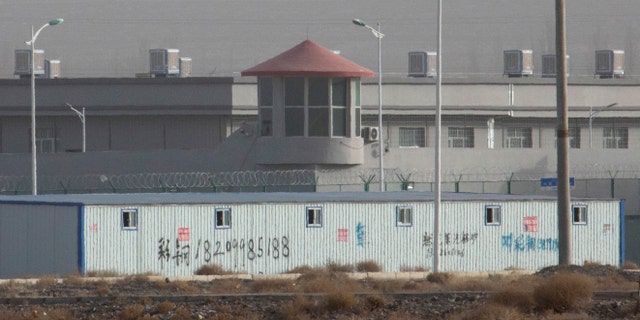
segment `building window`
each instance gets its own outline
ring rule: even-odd
[[[396,209],[396,226],[399,227],[412,227],[413,209],[412,207],[404,206],[398,206]]]
[[[231,227],[231,209],[229,208],[220,208],[215,210],[216,218],[216,229],[227,229]]]
[[[425,147],[425,127],[399,127],[399,147]]]
[[[122,228],[126,230],[136,230],[138,227],[138,210],[136,209],[122,209],[121,214],[122,212]]]
[[[266,77],[259,77],[258,80],[259,109],[260,127],[260,136],[272,136],[272,117],[273,95],[273,83],[272,78]]]
[[[306,226],[309,227],[322,227],[322,208],[320,207],[308,207],[306,211]]]
[[[273,135],[272,126],[272,108],[268,107],[260,107],[259,111],[260,121],[260,130],[261,136],[271,136]]]
[[[587,224],[587,206],[585,205],[574,205],[572,208],[572,218],[573,224],[576,224],[583,225]]]
[[[607,127],[609,128],[603,128],[603,148],[608,149],[628,149],[628,128],[625,127],[623,128]]]
[[[454,127],[450,127],[448,130],[448,148],[474,148],[474,128]]]
[[[524,127],[506,128],[505,148],[532,148],[532,129]]]
[[[342,137],[347,136],[347,112],[348,82],[348,78],[333,78],[331,82],[331,93],[332,101],[331,99],[332,117],[332,136],[338,136]]]
[[[488,205],[490,206],[485,206],[485,225],[495,226],[496,225],[501,225],[501,207],[496,205]]]
[[[347,78],[335,78],[313,77],[308,78],[296,77],[284,78],[285,94],[285,136],[319,136],[323,137],[334,136],[347,136],[348,106],[347,100],[349,84]]]
[[[569,127],[569,137],[568,135],[569,141],[569,146],[570,148],[579,149],[580,147],[581,141],[580,128],[578,127]],[[556,149],[557,147],[557,130],[555,133],[555,137]]]
[[[361,129],[362,131],[361,124],[361,108],[357,107],[356,109],[355,107],[355,136],[357,137],[361,137]]]
[[[55,153],[57,149],[59,132],[57,128],[36,128],[36,149],[37,153]],[[29,128],[29,141],[31,141],[31,128]],[[31,151],[31,142],[29,142],[29,151]]]

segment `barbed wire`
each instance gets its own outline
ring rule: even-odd
[[[367,182],[379,183],[379,168],[364,168],[350,171],[334,169],[306,170],[246,171],[214,172],[189,172],[143,173],[108,175],[50,176],[39,176],[39,190],[45,193],[85,193],[108,192],[158,192],[203,190],[214,191],[241,190],[245,188],[258,188],[275,187],[361,185]],[[527,170],[497,167],[474,167],[446,170],[441,173],[441,181],[445,183],[474,182],[495,182],[532,181],[555,176],[555,172],[551,172],[543,168]],[[618,165],[585,164],[572,166],[571,172],[574,179],[640,179],[640,166],[634,164]],[[409,182],[424,183],[433,183],[435,179],[434,170],[384,168],[385,184]],[[31,192],[31,176],[0,176],[0,193],[9,194],[22,194]]]

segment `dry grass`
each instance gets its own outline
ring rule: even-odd
[[[215,264],[207,264],[209,265],[204,265],[199,268],[196,272],[196,275],[222,275],[229,274],[229,272],[225,271],[222,267],[222,266]]]
[[[358,282],[350,278],[344,273],[338,273],[326,271],[319,271],[317,272],[302,274],[295,283],[298,292],[313,293],[330,293],[339,290],[353,292],[358,288],[360,288]]]
[[[327,311],[331,312],[341,310],[345,310],[353,308],[358,302],[358,300],[352,292],[338,290],[334,292],[327,294],[326,298],[325,307]]]
[[[286,272],[291,274],[294,273],[303,274],[317,272],[319,268],[314,268],[308,265],[301,265],[303,266],[298,266]]]
[[[163,281],[154,281],[154,286],[159,289],[164,291],[175,292],[185,294],[193,294],[200,293],[199,287],[192,284],[187,281],[173,281],[169,282]]]
[[[317,303],[310,298],[299,294],[294,296],[292,301],[284,305],[280,310],[279,314],[279,318],[283,320],[304,320],[311,319],[309,313],[314,311],[317,307]]]
[[[381,272],[382,268],[376,261],[372,260],[368,260],[361,262],[357,263],[356,268],[355,268],[357,272]]]
[[[625,261],[621,268],[621,269],[626,270],[634,270],[638,269],[638,265],[635,262],[631,261]]]
[[[167,314],[172,311],[176,308],[176,305],[173,303],[169,301],[164,301],[156,303],[155,307],[158,313],[163,314]]]
[[[124,320],[136,320],[141,318],[143,314],[144,310],[144,306],[140,304],[135,304],[131,305],[128,305],[124,307],[119,316],[119,319]]]
[[[99,296],[106,296],[110,294],[111,292],[110,286],[109,282],[108,282],[104,280],[99,280],[95,282],[96,288],[96,294]]]
[[[520,312],[527,313],[531,311],[535,306],[535,302],[533,298],[533,289],[520,283],[512,283],[495,292],[491,297],[491,302],[495,304],[518,309]]]
[[[403,265],[403,266],[400,267],[400,272],[424,272],[428,271],[428,268],[423,267],[419,266],[420,267],[412,267]]]
[[[439,272],[432,272],[434,273],[430,273],[427,277],[427,281],[438,284],[443,285],[445,285],[449,283],[449,282],[453,277],[453,275],[449,273]]]
[[[556,312],[564,312],[576,309],[584,303],[589,301],[593,294],[594,283],[592,278],[582,274],[572,273],[566,273],[562,272],[552,276],[547,279],[541,284],[534,289],[534,299],[539,310],[552,310]]]
[[[209,288],[209,292],[218,293],[239,293],[244,292],[245,282],[244,280],[236,279],[220,279],[218,280],[211,281],[211,284]]]
[[[527,319],[526,315],[521,312],[516,308],[497,304],[488,304],[476,309],[460,313],[449,317],[449,319],[454,320],[497,320],[501,319],[516,320],[523,320]]]
[[[75,286],[80,286],[84,284],[85,282],[85,278],[78,274],[73,274],[65,276],[62,280],[64,282],[63,283],[68,285]]]
[[[275,279],[273,280],[255,280],[250,283],[251,292],[262,293],[267,293],[282,292],[286,293],[293,292],[296,283],[292,280],[285,280]]]
[[[35,284],[35,287],[41,290],[49,289],[50,288],[58,283],[58,277],[54,276],[46,276],[39,278]]]
[[[120,274],[114,271],[108,270],[96,270],[92,271],[89,271],[86,273],[87,277],[100,277],[104,278],[111,277],[117,277],[121,276]]]
[[[336,273],[340,272],[345,273],[355,272],[355,269],[353,265],[345,264],[341,264],[334,261],[329,260],[325,265],[325,269],[330,272]]]

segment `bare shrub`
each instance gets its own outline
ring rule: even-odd
[[[491,301],[495,304],[515,308],[524,313],[527,313],[534,309],[535,303],[533,296],[533,292],[530,290],[526,290],[522,285],[516,284],[512,284],[504,287],[495,292],[491,297]]]
[[[629,280],[622,275],[618,273],[604,276],[598,276],[592,277],[594,284],[594,290],[601,291],[609,291],[634,290],[638,288],[638,282]]]
[[[579,307],[581,304],[590,300],[593,294],[594,283],[592,279],[583,274],[562,272],[545,279],[543,283],[538,286],[534,289],[534,299],[538,308],[542,310],[552,310],[556,312],[564,312]]]
[[[172,311],[176,308],[176,305],[173,303],[169,301],[164,301],[156,303],[155,307],[159,314],[167,314]]]
[[[308,265],[300,265],[302,266],[298,266],[286,272],[287,273],[296,273],[303,274],[317,272],[318,270],[318,268],[314,268]]]
[[[358,283],[343,273],[332,273],[325,271],[305,274],[299,277],[296,283],[297,290],[308,293],[330,293],[339,290],[343,290],[353,292],[354,288],[358,287]]]
[[[184,306],[181,306],[176,310],[175,315],[170,319],[177,320],[188,320],[193,319],[191,315],[191,313],[190,309]]]
[[[440,272],[433,272],[428,275],[427,276],[427,281],[438,284],[444,285],[448,283],[453,277],[452,274],[448,273]]]
[[[111,292],[110,286],[108,282],[104,280],[100,280],[96,282],[95,281],[96,288],[96,292],[98,295],[99,296],[106,296],[110,294]]]
[[[40,289],[42,290],[51,288],[53,286],[58,283],[58,281],[57,277],[53,276],[46,276],[39,278],[35,284],[36,288]]]
[[[503,282],[499,279],[493,279],[485,277],[451,277],[449,280],[445,280],[445,283],[450,290],[459,291],[495,291],[500,287]]]
[[[141,317],[144,311],[144,306],[139,304],[135,304],[133,305],[128,305],[124,307],[120,314],[119,319],[124,320],[135,320]]]
[[[325,305],[327,310],[331,312],[334,311],[349,309],[353,307],[359,302],[352,292],[348,292],[340,290],[327,294],[326,299],[326,303]]]
[[[20,292],[25,290],[25,285],[13,280],[10,280],[1,284],[0,285],[0,296],[5,297],[12,297],[17,296]]]
[[[291,292],[294,285],[294,281],[289,280],[272,279],[274,280],[255,280],[251,282],[252,292],[260,293],[269,292]]]
[[[76,274],[72,274],[64,277],[62,281],[63,281],[64,284],[75,286],[79,286],[84,284],[85,282],[85,278],[80,275]]]
[[[347,264],[340,264],[334,261],[330,260],[328,260],[325,267],[329,272],[341,272],[345,273],[354,272],[355,270],[354,266]]]
[[[221,275],[228,274],[228,272],[223,269],[223,267],[217,264],[207,264],[209,265],[204,265],[200,267],[200,268],[196,270],[196,275]]]
[[[309,313],[315,312],[318,309],[317,302],[306,296],[300,294],[296,294],[291,301],[283,305],[280,310],[279,314],[281,319],[286,320],[311,319]]]
[[[382,271],[382,267],[375,261],[373,260],[368,260],[357,263],[356,267],[356,271],[361,272],[378,272]]]
[[[384,296],[380,295],[368,295],[362,299],[360,303],[363,309],[370,311],[377,309],[383,308],[389,304],[389,302]]]
[[[625,261],[621,268],[621,269],[626,270],[633,270],[638,269],[638,265],[634,262],[632,261]]]
[[[122,283],[129,284],[142,285],[148,283],[150,280],[149,276],[152,275],[149,273],[143,273],[141,274],[137,274],[128,276],[119,281]]]

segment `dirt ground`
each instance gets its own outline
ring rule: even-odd
[[[478,311],[490,304],[492,294],[497,288],[490,285],[497,279],[467,280],[467,285],[440,285],[428,280],[392,281],[349,281],[341,276],[329,275],[296,280],[251,281],[233,278],[213,281],[186,281],[150,280],[148,276],[136,276],[113,280],[68,277],[63,279],[43,278],[29,284],[16,281],[0,283],[0,319],[238,319],[421,319],[480,319]],[[615,277],[624,281],[613,285],[620,290],[596,291],[591,300],[579,308],[561,313],[532,311],[524,314],[503,313],[503,318],[540,319],[638,319],[637,273],[623,272],[608,266],[571,267],[570,272],[586,274],[593,277]],[[558,272],[558,268],[548,268],[539,271],[534,279],[548,277]]]

